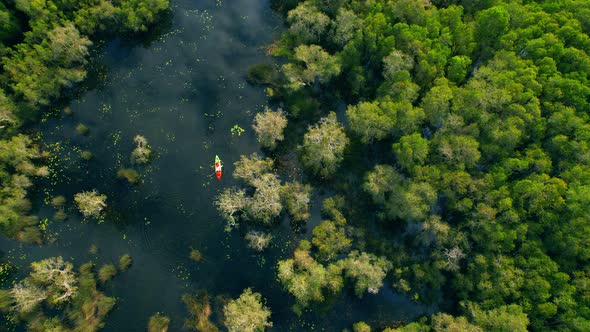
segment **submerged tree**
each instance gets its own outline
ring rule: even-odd
[[[328,291],[333,294],[338,293],[344,284],[341,275],[341,269],[335,265],[329,265],[327,268],[315,261],[309,254],[310,246],[309,242],[304,240],[300,243],[299,248],[295,250],[294,258],[285,260],[279,261],[278,266],[278,278],[288,292],[295,296],[297,302],[293,309],[299,316],[303,309],[313,302],[322,302],[324,299],[324,291]]]
[[[283,208],[281,198],[281,185],[279,180],[275,174],[269,173],[265,173],[251,182],[256,191],[248,202],[246,208],[249,216],[256,220],[259,220],[265,223],[269,223],[280,214]]]
[[[185,304],[191,316],[185,320],[184,327],[188,329],[203,332],[220,332],[219,328],[210,321],[210,317],[212,313],[209,296],[205,291],[201,291],[194,295],[186,294],[182,295],[182,300]]]
[[[272,235],[270,234],[265,233],[256,231],[251,231],[246,234],[245,238],[248,242],[248,247],[260,252],[264,250],[269,244],[272,239]]]
[[[317,174],[323,177],[328,177],[333,175],[343,159],[343,154],[345,149],[349,142],[349,140],[344,131],[343,127],[336,118],[336,114],[332,112],[328,116],[323,118],[316,124],[309,127],[304,137],[303,144],[300,149],[301,153],[300,157],[303,164]]]
[[[299,38],[306,42],[315,42],[319,41],[322,35],[326,30],[330,23],[330,18],[319,10],[310,2],[306,1],[301,3],[295,8],[288,12],[287,20],[290,24],[289,30],[295,38]]]
[[[266,327],[272,327],[273,323],[269,320],[271,313],[270,309],[264,306],[261,294],[252,292],[251,288],[246,288],[238,299],[229,301],[224,308],[224,323],[229,332],[255,332],[264,331]]]
[[[298,64],[290,63],[283,65],[282,69],[290,83],[291,88],[298,89],[306,85],[312,85],[316,83],[324,84],[328,83],[331,79],[340,74],[341,70],[341,66],[337,57],[329,54],[321,47],[317,45],[301,45],[296,47],[294,56]]]
[[[259,143],[263,146],[271,149],[275,148],[278,142],[284,139],[283,131],[287,125],[287,118],[282,110],[274,111],[274,112],[267,108],[263,111],[265,112],[257,113],[254,120],[253,128],[256,132]]]
[[[136,144],[136,148],[132,151],[131,155],[131,159],[132,163],[139,164],[144,164],[148,163],[152,155],[152,151],[149,145],[147,140],[144,136],[140,135],[136,135],[133,140]]]
[[[76,203],[81,213],[86,217],[93,217],[97,218],[100,217],[101,213],[106,206],[106,202],[107,196],[103,194],[100,194],[95,190],[89,191],[78,193],[74,196],[74,200]]]
[[[299,183],[301,182],[293,181],[295,182],[286,183],[282,188],[282,194],[285,205],[289,214],[290,214],[294,221],[304,221],[310,218],[310,207],[312,188],[310,185]]]
[[[244,212],[246,207],[249,203],[249,199],[246,195],[245,191],[241,189],[226,188],[217,198],[215,201],[215,204],[218,210],[226,220],[230,229],[238,226],[239,222],[240,212]]]
[[[355,293],[358,297],[362,297],[365,292],[376,294],[383,285],[383,281],[388,271],[392,268],[392,264],[387,259],[363,252],[352,251],[347,258],[339,262],[344,271],[345,277],[355,280]]]
[[[148,324],[148,332],[167,332],[170,321],[171,320],[167,317],[158,312],[159,313],[157,313],[150,317]]]

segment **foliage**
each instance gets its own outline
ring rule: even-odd
[[[576,1],[345,1],[279,1],[278,8],[291,11],[287,20],[289,30],[275,43],[272,54],[286,57],[282,68],[289,81],[278,87],[275,98],[286,110],[299,109],[302,100],[313,107],[310,112],[290,112],[295,121],[310,121],[334,108],[336,100],[345,102],[350,134],[357,136],[346,155],[326,150],[321,133],[332,139],[339,135],[318,125],[309,128],[300,151],[302,164],[318,174],[326,160],[331,167],[323,176],[338,173],[337,183],[327,183],[328,189],[347,196],[349,214],[362,217],[358,221],[375,256],[384,255],[395,264],[396,286],[417,300],[437,302],[443,297],[460,316],[438,313],[428,321],[406,325],[400,331],[455,331],[586,330],[590,324],[586,287],[590,250],[584,235],[589,229],[589,150],[590,70],[589,3]],[[312,239],[319,259],[331,250],[321,250],[321,244],[339,244],[327,234],[343,235],[335,220],[318,225]],[[297,270],[295,262],[283,261],[278,275]],[[362,172],[365,176],[361,193],[354,185]],[[364,195],[369,196],[373,206],[365,206]],[[351,248],[365,244],[361,240]]]
[[[392,267],[392,265],[386,258],[377,256],[363,252],[353,251],[345,259],[338,262],[343,269],[346,277],[355,280],[355,294],[361,298],[365,292],[368,292],[374,294],[378,293],[383,284],[383,280],[388,272]]]
[[[155,314],[151,316],[148,322],[148,332],[167,332],[168,330],[168,326],[170,322],[170,319],[166,316],[165,316],[158,312],[158,313]]]
[[[314,85],[315,83],[326,84],[333,78],[341,73],[341,67],[337,57],[331,55],[318,45],[300,45],[295,50],[294,58],[298,61],[295,63],[290,63],[283,65],[282,69],[291,88],[298,89],[307,85]]]
[[[130,255],[126,254],[122,256],[121,256],[119,260],[119,269],[124,272],[125,271],[132,265],[133,261],[132,257]]]
[[[261,294],[252,292],[251,288],[246,288],[237,300],[231,300],[225,305],[223,310],[224,316],[224,323],[229,332],[249,332],[264,331],[266,327],[272,327],[273,324],[269,320],[271,312],[267,307],[263,305]]]
[[[335,113],[331,113],[326,117],[322,118],[317,124],[309,127],[304,137],[303,144],[300,149],[300,156],[302,164],[307,167],[316,174],[325,177],[333,176],[343,158],[344,151],[349,142],[347,137],[341,124],[337,121]]]
[[[293,182],[285,183],[282,188],[282,195],[286,209],[294,221],[298,222],[307,220],[310,216],[310,206],[312,190],[313,190],[311,186],[302,184],[299,182],[295,181]]]
[[[124,179],[128,181],[129,183],[134,184],[138,183],[140,179],[140,175],[139,174],[136,170],[129,168],[122,168],[117,171],[117,177],[120,179]]]
[[[81,135],[86,136],[88,135],[90,131],[88,127],[85,125],[81,123],[79,123],[75,128],[76,132]]]
[[[96,289],[96,281],[93,271],[93,263],[87,263],[82,265],[76,274],[73,270],[73,265],[59,257],[54,257],[31,263],[31,273],[22,280],[14,285],[9,292],[0,290],[0,299],[5,295],[10,295],[10,302],[16,314],[28,324],[29,331],[48,331],[49,327],[57,331],[97,331],[104,326],[103,320],[115,304],[114,298],[108,297]]]
[[[135,149],[131,152],[131,159],[132,163],[139,164],[145,164],[149,162],[152,156],[152,151],[145,137],[140,135],[136,135],[133,140],[136,145]]]
[[[98,279],[103,283],[105,283],[114,277],[118,272],[116,267],[112,264],[104,264],[98,271]]]
[[[301,314],[301,310],[314,302],[320,302],[324,300],[326,292],[334,294],[339,292],[344,284],[341,275],[341,271],[337,266],[333,265],[328,266],[327,268],[317,262],[311,257],[309,252],[310,244],[305,240],[300,243],[299,248],[295,250],[294,258],[290,259],[282,260],[278,262],[278,278],[288,292],[295,296],[297,303],[293,308],[296,314]]]
[[[28,136],[21,135],[17,135],[8,140],[0,140],[0,181],[2,189],[0,192],[0,227],[3,233],[8,236],[22,241],[42,243],[42,234],[39,228],[39,222],[37,218],[33,216],[27,215],[31,208],[31,203],[27,198],[27,190],[32,184],[30,178],[35,177],[45,176],[47,169],[42,166],[38,166],[34,163],[41,158],[41,153]]]
[[[190,259],[196,262],[201,262],[203,259],[203,255],[200,250],[195,249],[191,249],[189,257],[190,257]]]
[[[278,143],[284,139],[283,131],[287,125],[287,118],[282,110],[272,111],[266,107],[265,112],[257,113],[254,120],[253,127],[257,135],[257,139],[262,146],[272,149],[274,149]]]
[[[249,231],[245,236],[246,241],[248,241],[248,247],[260,252],[264,250],[269,244],[272,239],[272,235],[270,234],[265,233],[256,231]]]
[[[107,196],[103,194],[100,194],[95,190],[89,191],[78,193],[74,196],[74,200],[77,204],[78,208],[84,217],[90,217],[99,218],[103,209],[107,206],[106,203]]]
[[[206,292],[202,291],[194,295],[185,294],[181,297],[191,315],[191,317],[185,320],[184,326],[185,328],[201,332],[219,332],[220,330],[209,320],[212,313],[209,296]]]

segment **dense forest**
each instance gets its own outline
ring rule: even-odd
[[[221,189],[214,203],[229,232],[239,229],[249,247],[264,256],[280,218],[287,215],[293,225],[305,224],[310,217],[312,201],[321,206],[322,221],[275,266],[276,279],[291,298],[293,314],[303,317],[345,291],[359,298],[376,294],[384,287],[391,288],[416,302],[436,308],[438,312],[413,321],[389,322],[374,326],[359,321],[351,327],[354,332],[499,331],[590,331],[590,308],[590,2],[570,0],[476,0],[272,0],[272,6],[285,20],[286,30],[266,51],[282,64],[254,64],[245,74],[251,84],[264,86],[269,101],[265,110],[256,114],[251,126],[265,154],[242,155],[231,174],[240,185]],[[117,36],[133,36],[149,30],[168,9],[168,0],[52,0],[42,1],[17,0],[0,3],[0,228],[5,236],[25,242],[43,243],[45,224],[32,214],[26,191],[35,185],[35,178],[50,176],[44,162],[49,156],[27,128],[47,110],[65,100],[85,77],[92,44]],[[122,256],[118,265],[86,263],[77,268],[59,256],[32,263],[29,276],[0,292],[0,309],[11,312],[32,331],[96,331],[116,301],[98,288],[133,264],[130,256]],[[229,331],[262,331],[272,326],[272,309],[265,304],[263,289],[246,288],[238,298],[213,299],[204,291],[181,297],[189,314],[184,328],[200,331],[219,331],[222,324]],[[101,219],[107,196],[94,191],[76,193],[74,201],[84,217]],[[145,137],[136,136],[133,163],[148,163],[152,153]],[[157,312],[148,322],[148,331],[167,331],[170,318]],[[64,218],[65,197],[57,196],[51,200],[57,219]],[[133,169],[121,169],[118,176],[135,184],[138,175]],[[6,281],[12,267],[0,263],[0,282]],[[202,261],[202,253],[192,249],[191,260]],[[86,135],[89,129],[80,124],[78,132]]]
[[[285,15],[289,30],[269,48],[269,53],[288,60],[280,67],[261,64],[250,69],[249,81],[267,85],[268,95],[289,123],[286,130],[298,132],[284,141],[277,134],[270,145],[267,131],[259,139],[278,160],[295,149],[310,181],[339,194],[323,203],[326,220],[314,229],[311,242],[303,241],[292,258],[278,263],[278,279],[296,299],[296,312],[341,290],[345,280],[359,297],[388,284],[419,302],[439,304],[441,312],[408,325],[390,328],[386,331],[585,331],[590,329],[589,276],[590,187],[589,146],[590,3],[578,1],[418,1],[412,0],[334,1],[274,1],[274,7]],[[260,177],[250,204],[255,204],[262,187],[274,185]],[[357,324],[354,331],[369,331],[367,324]],[[256,218],[246,202],[246,215]],[[270,132],[285,125],[268,125]]]

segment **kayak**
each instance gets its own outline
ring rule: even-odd
[[[218,180],[220,180],[222,175],[222,166],[221,161],[217,155],[215,157],[215,165],[214,163],[215,169],[215,176],[216,176]]]

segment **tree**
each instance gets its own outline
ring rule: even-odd
[[[300,39],[305,42],[318,42],[330,23],[330,18],[319,10],[310,1],[306,1],[300,3],[296,8],[289,11],[287,17],[287,21],[290,25],[289,30],[293,36]]]
[[[220,329],[211,322],[210,318],[212,311],[208,294],[204,291],[200,291],[195,295],[184,294],[181,299],[185,304],[191,316],[185,320],[184,327],[190,330],[212,332],[220,332]]]
[[[11,297],[15,300],[15,310],[21,313],[26,313],[30,312],[37,307],[37,305],[46,299],[47,295],[46,291],[37,286],[31,284],[25,281],[14,285],[10,292]]]
[[[482,48],[490,47],[497,44],[498,38],[508,31],[509,27],[510,17],[509,13],[504,7],[496,6],[477,13],[475,36]]]
[[[170,319],[160,313],[157,313],[150,317],[148,324],[148,332],[167,332],[168,330],[168,326],[170,322]]]
[[[293,309],[296,314],[300,315],[302,310],[312,302],[320,302],[324,300],[324,289],[334,294],[339,292],[344,284],[341,275],[341,270],[339,266],[331,264],[327,268],[315,261],[309,254],[310,244],[306,241],[301,241],[299,248],[295,250],[293,259],[282,260],[278,262],[278,278],[288,292],[295,296],[297,302]]]
[[[282,195],[285,206],[287,209],[293,220],[297,222],[306,220],[310,218],[310,207],[312,188],[310,185],[304,185],[296,181],[294,182],[286,183],[282,188]]]
[[[274,163],[272,159],[268,158],[261,159],[261,157],[256,153],[252,153],[249,157],[244,155],[240,156],[240,160],[234,163],[235,168],[233,174],[234,178],[241,179],[247,183],[251,185],[255,179],[259,177],[263,174],[270,172],[274,168]]]
[[[275,174],[270,173],[266,173],[255,179],[251,183],[255,189],[254,195],[248,201],[246,208],[248,215],[255,220],[259,220],[265,223],[269,223],[280,214],[283,208],[281,197],[281,185],[279,180]]]
[[[353,38],[356,33],[358,28],[361,26],[361,22],[354,12],[343,7],[338,10],[338,13],[335,20],[332,24],[332,41],[337,45],[341,47],[345,45]]]
[[[335,259],[337,256],[350,250],[353,241],[347,236],[343,225],[339,225],[333,221],[325,220],[313,229],[312,243],[318,250],[317,255],[320,260],[327,261]]]
[[[139,164],[144,164],[148,163],[151,157],[152,152],[147,140],[144,136],[140,135],[136,135],[133,140],[136,144],[136,148],[132,151],[131,155],[131,159],[132,163]]]
[[[257,138],[261,145],[268,148],[273,149],[275,148],[278,142],[284,139],[283,131],[287,125],[287,119],[283,111],[279,109],[278,111],[274,112],[267,108],[266,108],[264,112],[256,114],[254,121],[253,128],[257,134]]]
[[[133,261],[132,257],[130,255],[126,254],[122,256],[121,256],[119,260],[119,269],[124,272],[125,271],[132,265]]]
[[[273,324],[269,320],[271,312],[262,302],[262,298],[261,294],[252,292],[251,288],[246,288],[237,300],[230,300],[224,307],[224,323],[229,332],[255,332],[264,331],[266,327],[272,327]]]
[[[304,85],[312,85],[316,82],[323,84],[327,83],[334,77],[340,74],[341,66],[337,57],[331,55],[320,46],[316,45],[301,45],[295,48],[294,58],[297,60],[298,64],[289,63],[283,66],[283,71],[293,88],[299,88]]]
[[[371,332],[371,328],[367,323],[363,322],[358,322],[354,324],[353,325],[353,332]]]
[[[349,106],[346,113],[350,123],[350,127],[353,132],[360,136],[361,142],[368,144],[375,140],[380,140],[391,134],[395,124],[395,113],[391,113],[396,109],[386,108],[381,108],[377,102],[362,102],[358,104]]]
[[[99,218],[103,209],[107,206],[106,202],[107,196],[103,194],[100,194],[95,190],[89,191],[78,193],[74,196],[74,200],[78,206],[78,208],[84,217],[92,217]]]
[[[472,322],[483,329],[484,331],[497,332],[511,331],[516,332],[524,332],[528,331],[527,327],[529,323],[527,315],[519,305],[513,304],[503,306],[486,311],[480,309],[478,305],[470,302],[466,307]]]
[[[304,137],[304,142],[300,149],[301,152],[300,157],[303,164],[315,173],[323,177],[329,177],[333,175],[338,167],[343,158],[344,151],[349,142],[347,137],[341,124],[337,121],[335,113],[331,112],[328,116],[323,118],[316,124],[309,127]]]
[[[347,258],[339,262],[344,271],[345,277],[355,280],[355,293],[358,297],[362,297],[365,292],[368,292],[374,294],[378,293],[383,284],[383,280],[388,272],[392,267],[392,264],[387,259],[363,252],[352,251]]]
[[[73,271],[73,264],[64,262],[62,256],[59,257],[54,257],[31,263],[32,271],[29,276],[31,281],[35,284],[45,287],[46,292],[49,303],[55,304],[69,301],[78,290],[76,276]]]
[[[48,33],[49,45],[51,52],[52,61],[56,62],[66,67],[70,67],[74,64],[85,63],[88,55],[88,47],[92,45],[92,42],[86,38],[82,36],[73,24],[69,24],[57,27]]]
[[[248,243],[248,247],[249,247],[259,252],[263,251],[269,244],[273,237],[271,234],[255,231],[250,231],[246,234],[245,238]]]
[[[402,72],[409,72],[414,66],[414,61],[412,57],[404,53],[399,50],[393,50],[390,54],[383,59],[383,75],[385,79],[394,82],[399,80],[405,74]]]
[[[441,137],[437,142],[437,150],[439,157],[443,160],[446,165],[460,169],[471,168],[475,166],[481,157],[481,153],[479,151],[479,142],[471,136],[459,135],[446,135]]]
[[[432,327],[435,332],[483,332],[484,330],[477,326],[470,324],[465,317],[454,317],[450,315],[443,313],[438,313],[432,317]]]
[[[425,139],[418,133],[412,134],[401,137],[398,143],[393,144],[393,151],[396,155],[398,164],[403,167],[406,171],[411,172],[415,166],[420,166],[424,164],[429,152],[429,141]]]
[[[223,218],[227,220],[229,229],[237,227],[240,215],[235,215],[240,212],[244,212],[246,207],[249,203],[249,199],[246,195],[245,191],[241,189],[226,188],[222,193],[218,195],[214,203],[221,214]]]
[[[98,272],[98,276],[99,280],[103,283],[105,283],[111,279],[116,276],[117,272],[118,272],[116,267],[112,264],[105,264],[100,268]]]

